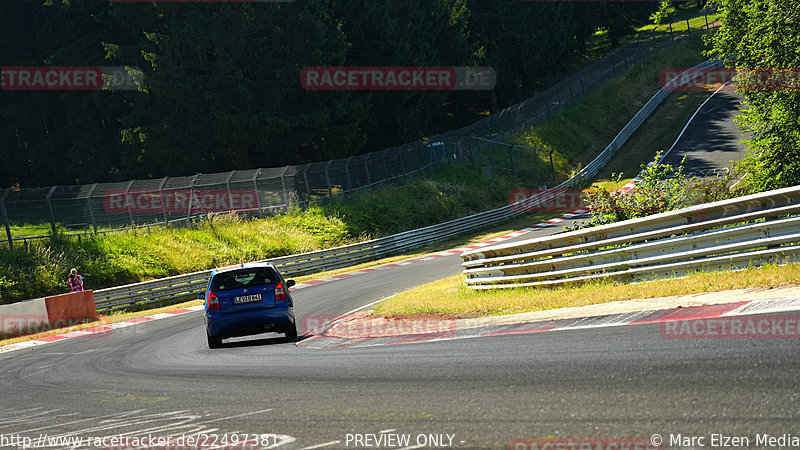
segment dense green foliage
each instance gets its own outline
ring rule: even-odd
[[[713,36],[714,54],[725,58],[728,65],[741,69],[777,69],[777,74],[783,69],[789,69],[782,74],[791,76],[789,88],[763,89],[764,84],[741,83],[737,89],[746,97],[747,107],[740,119],[740,124],[752,133],[749,156],[743,162],[742,168],[749,174],[744,181],[752,190],[759,191],[800,184],[800,92],[798,88],[797,70],[800,65],[800,2],[793,0],[716,0],[721,12],[719,16],[722,25],[719,31]]]
[[[345,2],[310,0],[291,2],[140,3],[93,0],[19,0],[0,5],[0,59],[4,66],[134,66],[144,70],[140,91],[3,91],[0,106],[0,187],[16,184],[29,187],[171,176],[309,162],[354,155],[407,142],[474,122],[485,114],[527,98],[563,73],[597,30],[605,30],[612,45],[633,26],[644,23],[657,5],[651,2],[512,2],[505,0],[356,0]],[[307,91],[300,86],[300,72],[306,66],[493,66],[499,77],[494,91],[367,92]]]

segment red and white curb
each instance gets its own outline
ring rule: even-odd
[[[800,311],[800,296],[780,298],[668,309],[662,310],[633,312],[580,318],[546,320],[498,325],[488,325],[464,329],[457,319],[450,324],[435,323],[420,328],[444,330],[438,332],[398,335],[381,334],[372,336],[359,332],[370,327],[348,326],[335,322],[319,334],[309,336],[296,345],[316,349],[352,348],[442,341],[506,335],[614,327],[620,326],[726,318],[795,311]],[[359,318],[358,314],[340,319],[344,322]],[[356,332],[349,336],[345,336],[348,329]],[[339,332],[331,333],[335,328]]]
[[[128,320],[119,322],[106,324],[80,330],[71,331],[64,333],[16,343],[0,347],[0,353],[8,352],[25,348],[35,347],[72,338],[85,337],[99,337],[113,330],[132,326],[157,320],[174,317],[203,309],[203,305],[199,305],[167,312]]]

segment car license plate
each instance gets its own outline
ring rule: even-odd
[[[237,304],[248,303],[253,302],[257,302],[262,300],[262,295],[260,294],[251,294],[253,295],[248,295],[236,297],[234,299],[234,303]]]

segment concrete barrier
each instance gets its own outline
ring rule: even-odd
[[[58,328],[76,325],[81,323],[99,319],[95,308],[93,291],[82,291],[36,299],[0,306],[0,337],[5,338],[31,334]]]

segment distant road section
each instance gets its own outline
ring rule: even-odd
[[[676,146],[667,156],[664,162],[674,166],[679,164],[686,155],[685,173],[704,173],[714,169],[731,168],[731,162],[740,159],[745,155],[746,147],[741,141],[750,137],[743,133],[734,122],[734,118],[739,114],[739,107],[745,98],[736,92],[720,91],[705,104],[686,130]]]

